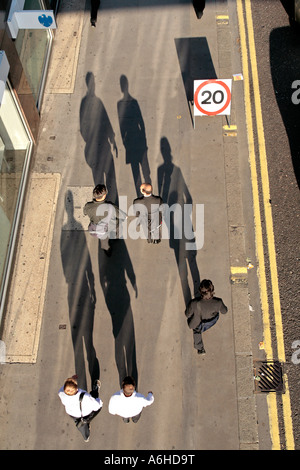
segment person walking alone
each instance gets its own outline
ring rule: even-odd
[[[91,26],[96,27],[97,18],[98,10],[100,6],[100,0],[91,0],[91,17],[90,15]]]
[[[197,350],[198,354],[205,354],[205,351],[202,337],[202,333],[213,326],[218,321],[220,313],[226,314],[228,310],[222,299],[214,296],[214,286],[212,281],[204,279],[200,284],[199,290],[200,296],[195,298],[190,301],[186,309],[185,314],[187,318],[189,328],[193,329],[194,348]]]

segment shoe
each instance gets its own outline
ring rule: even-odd
[[[92,27],[96,27],[96,21],[95,20],[91,20],[91,25]]]
[[[84,439],[85,442],[89,442],[90,435],[88,437]],[[90,433],[90,422],[88,425],[89,433]]]
[[[99,391],[101,387],[101,381],[99,380],[95,380],[93,386],[93,390],[99,389],[97,390]]]
[[[153,240],[153,244],[158,244],[162,241],[159,239],[155,239],[157,240]]]
[[[203,348],[199,350],[197,350],[197,354],[200,355],[205,355],[206,353],[205,349]]]

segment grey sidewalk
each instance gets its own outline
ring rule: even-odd
[[[252,449],[259,447],[252,379],[252,353],[247,281],[247,273],[233,275],[230,268],[246,266],[240,160],[248,161],[244,137],[230,135],[223,130],[224,120],[220,117],[198,119],[194,130],[182,78],[200,71],[197,57],[203,57],[203,73],[213,67],[218,78],[229,78],[240,70],[233,70],[231,25],[216,16],[234,14],[234,10],[227,11],[227,2],[208,2],[202,20],[197,20],[191,2],[174,1],[168,6],[160,6],[160,2],[137,2],[118,2],[102,0],[96,29],[89,26],[89,11],[78,10],[77,1],[61,3],[50,73],[45,92],[40,135],[33,171],[33,179],[43,174],[60,182],[59,192],[55,191],[50,212],[56,219],[50,233],[37,233],[38,239],[53,237],[45,257],[44,277],[37,293],[23,287],[33,306],[34,326],[27,334],[39,346],[37,355],[20,362],[1,365],[0,437],[2,449],[124,449],[151,450]],[[193,296],[193,278],[186,260],[178,267],[173,246],[166,239],[156,246],[147,244],[145,240],[124,240],[109,259],[98,253],[98,243],[86,232],[88,223],[81,213],[94,185],[93,172],[86,160],[102,152],[111,155],[110,171],[114,166],[117,195],[127,197],[130,206],[136,195],[131,169],[125,162],[125,152],[120,132],[117,103],[121,100],[120,79],[122,75],[127,77],[130,95],[138,101],[144,123],[154,193],[158,192],[158,171],[170,150],[173,167],[168,166],[169,190],[179,198],[187,187],[193,206],[204,203],[204,246],[197,253],[196,261],[200,277],[213,279],[217,296],[222,297],[229,310],[212,329],[204,333],[205,357],[199,357],[193,348],[192,335],[186,324],[184,295],[190,290]],[[66,415],[56,393],[67,377],[79,372],[81,386],[90,389],[89,361],[92,355],[92,345],[99,361],[103,410],[93,423],[90,441],[87,445]],[[120,419],[109,415],[107,408],[110,396],[119,389],[119,381],[127,367],[137,367],[139,390],[143,394],[152,389],[155,403],[145,410],[138,424],[125,425]],[[82,104],[87,92],[86,77],[88,71],[95,79],[95,95],[83,113]],[[97,138],[98,123],[108,120],[105,143]],[[33,213],[46,210],[43,204],[38,209],[34,206],[26,206],[23,226]],[[27,264],[31,260],[26,248],[30,235],[25,233],[22,245]],[[117,158],[106,137],[114,133],[118,152]],[[85,338],[74,352],[72,335]],[[74,317],[69,319],[70,310],[76,311],[79,336],[74,330]],[[35,298],[43,298],[40,311],[36,312]],[[91,301],[90,294],[94,283],[96,305]],[[90,138],[87,146],[83,138],[83,126]],[[11,302],[18,300],[18,292],[11,291]],[[43,185],[35,200],[43,200]],[[197,56],[196,45],[207,48]],[[237,110],[233,101],[233,120]],[[22,263],[22,250],[17,262]],[[10,317],[14,326],[19,322]],[[24,336],[16,339],[20,345]]]

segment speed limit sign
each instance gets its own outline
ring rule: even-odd
[[[232,79],[211,79],[207,80],[194,80],[194,115],[199,116],[230,115],[231,99],[231,89]]]

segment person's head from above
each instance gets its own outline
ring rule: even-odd
[[[93,190],[93,197],[97,202],[105,200],[107,193],[108,192],[106,186],[103,184],[97,184]]]
[[[130,397],[133,393],[135,390],[136,384],[134,378],[130,376],[128,376],[124,378],[122,382],[122,390],[125,397]]]
[[[64,387],[64,391],[67,395],[71,396],[75,395],[78,391],[78,387],[77,382],[74,378],[68,378],[65,382]]]
[[[213,298],[214,292],[214,286],[212,282],[209,280],[205,279],[201,281],[199,289],[200,295],[201,298],[207,300]]]
[[[152,185],[147,183],[143,183],[140,187],[140,192],[145,196],[150,196],[152,193]]]

